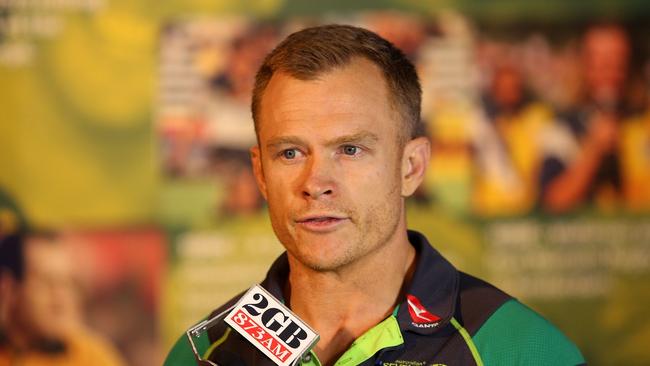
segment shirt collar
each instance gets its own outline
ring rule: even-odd
[[[415,231],[408,231],[408,240],[415,249],[417,254],[417,265],[411,282],[407,287],[406,296],[410,295],[416,298],[419,304],[409,304],[408,297],[400,304],[397,314],[397,319],[401,329],[412,331],[419,334],[430,334],[443,327],[453,317],[459,285],[459,275],[455,267],[430,245],[427,239],[421,234]],[[285,252],[272,264],[262,285],[267,290],[280,301],[284,302],[284,287],[288,280],[289,268],[287,253]],[[418,323],[414,321],[408,306],[415,306],[425,310],[439,320],[426,323]]]
[[[415,231],[408,231],[409,242],[416,248],[417,260],[415,272],[406,292],[407,297],[400,305],[397,317],[401,329],[415,332],[421,334],[430,334],[441,328],[450,321],[454,314],[459,285],[459,274],[455,267],[442,256],[439,252],[434,249],[423,235]],[[424,310],[438,319],[430,322],[418,323],[414,320],[409,307],[414,307]],[[409,303],[409,295],[418,300],[419,304]]]
[[[284,288],[288,280],[289,271],[290,269],[286,251],[278,257],[271,266],[264,281],[261,284],[266,290],[283,303],[285,302],[284,295]]]

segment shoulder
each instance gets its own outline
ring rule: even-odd
[[[193,365],[196,361],[188,339],[185,332],[176,341],[167,355],[164,362],[163,366],[172,366]],[[196,324],[208,319],[212,319],[228,309],[234,304],[243,296],[244,292],[242,292],[234,297],[230,300],[210,313],[207,317],[197,320]],[[216,338],[209,330],[207,336],[208,337],[197,337],[195,345],[199,354],[202,355],[210,349],[212,339]]]
[[[501,305],[483,324],[472,337],[480,355],[486,365],[509,365],[513,364],[540,365],[576,365],[585,363],[583,356],[578,349],[562,332],[536,312],[514,299],[510,299]]]
[[[163,366],[173,366],[188,365],[192,365],[196,362],[188,340],[186,338],[185,334],[182,334],[177,340],[167,355],[163,364]],[[206,349],[209,345],[201,345]]]
[[[506,293],[486,282],[460,271],[459,286],[459,302],[458,315],[485,365],[577,365],[585,362],[579,350],[560,330],[540,315]]]

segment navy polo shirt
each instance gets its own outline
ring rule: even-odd
[[[398,366],[463,365],[576,365],[586,363],[578,348],[559,330],[538,314],[504,292],[481,280],[459,271],[433,248],[424,236],[411,230],[407,237],[417,251],[417,266],[405,297],[392,314],[355,340],[336,362],[336,366],[369,365]],[[209,330],[209,335],[199,347],[202,356],[222,366],[237,365],[275,365],[272,361],[256,349],[222,322]],[[277,298],[283,301],[283,289],[288,279],[289,267],[286,252],[273,263],[261,285]],[[166,358],[165,366],[193,365],[195,361],[187,340],[182,336]],[[313,366],[321,365],[314,352],[302,357],[301,364]],[[211,314],[215,316],[235,303],[242,295],[238,295]]]

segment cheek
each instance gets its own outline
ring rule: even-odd
[[[399,189],[401,184],[400,175],[400,166],[395,161],[387,159],[380,159],[382,160],[365,169],[357,167],[353,167],[347,170],[351,173],[348,176],[349,184],[344,185],[357,190],[359,194],[366,195],[379,199],[383,195],[391,193]]]
[[[268,205],[270,210],[283,210],[283,207],[287,206],[288,202],[292,198],[293,189],[290,177],[287,173],[276,169],[273,173],[267,176],[266,183]]]
[[[47,302],[48,292],[47,286],[44,285],[42,281],[38,281],[30,279],[24,283],[22,290],[21,296],[21,300],[28,304],[34,304],[34,306],[38,306],[42,303]]]
[[[47,321],[48,314],[47,309],[47,295],[36,291],[31,286],[25,286],[17,302],[16,315],[26,324],[33,326],[33,323],[37,323]]]
[[[366,200],[368,206],[376,207],[395,206],[401,198],[401,191],[400,166],[391,160],[384,159],[384,164],[366,172],[356,177],[356,179],[361,182],[357,185],[358,194]]]
[[[286,231],[285,223],[289,218],[291,211],[292,189],[290,185],[286,180],[286,177],[281,177],[276,175],[276,176],[267,177],[267,201],[270,219],[275,232],[279,234]]]

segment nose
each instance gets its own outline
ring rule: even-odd
[[[302,187],[302,196],[306,199],[322,199],[334,195],[335,191],[335,183],[333,162],[330,161],[324,157],[311,156],[310,162],[306,167]]]

